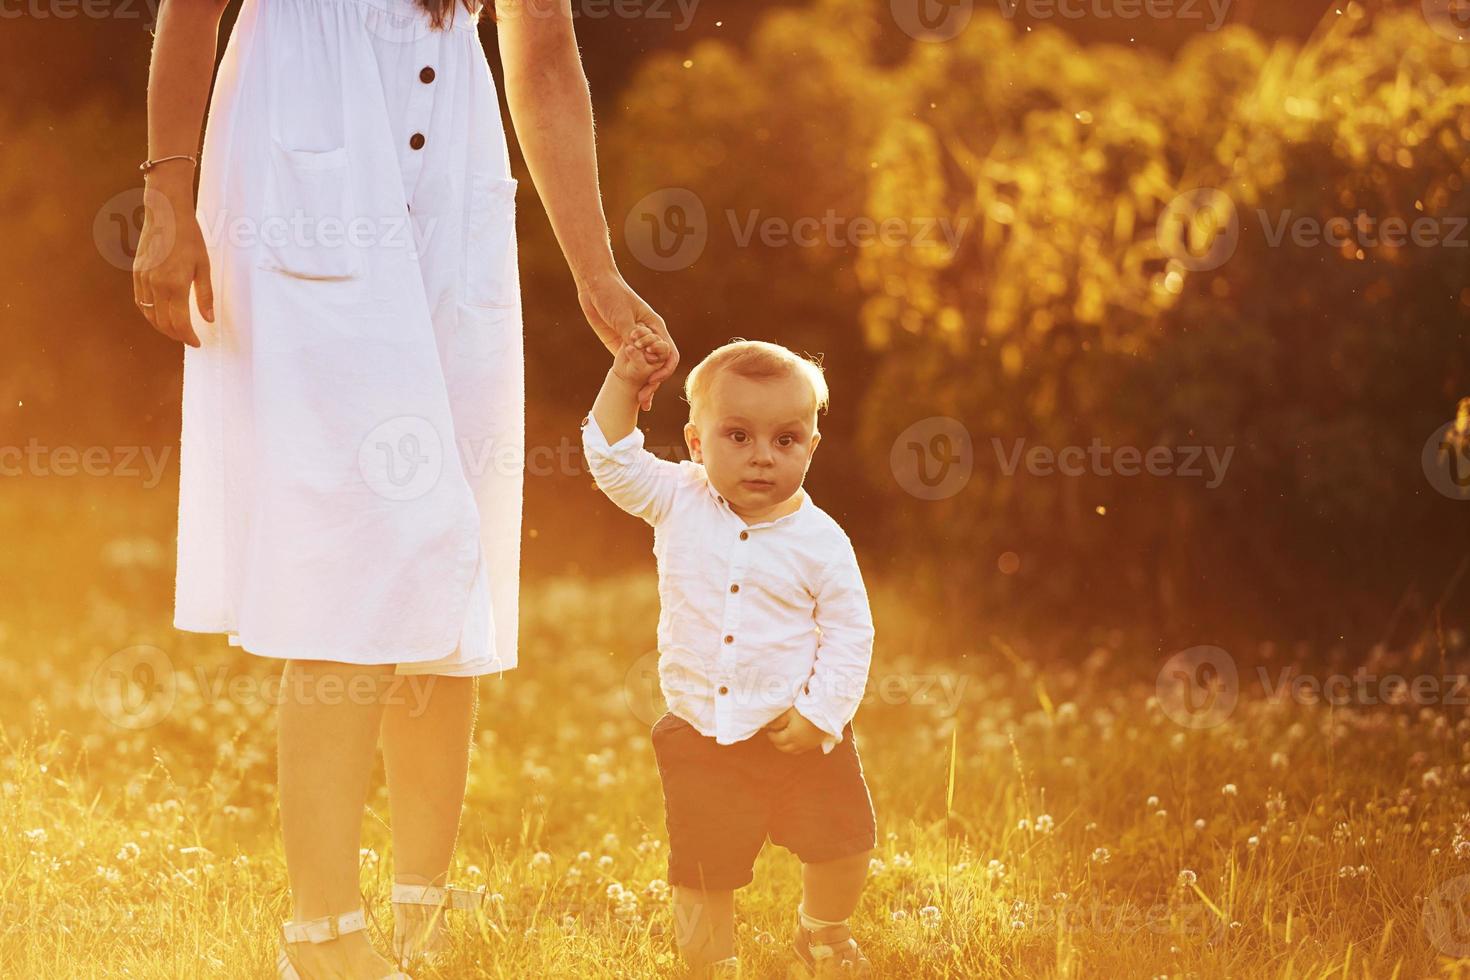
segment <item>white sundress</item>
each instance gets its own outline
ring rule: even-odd
[[[524,357],[515,227],[515,190],[496,89],[474,19],[462,6],[440,31],[416,0],[243,0],[212,94],[201,158],[197,213],[211,263],[216,322],[208,324],[190,302],[200,348],[185,347],[175,628],[228,634],[230,643],[258,656],[397,666],[397,673],[477,676],[516,667],[524,446]]]

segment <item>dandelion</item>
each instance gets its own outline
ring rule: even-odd
[[[1434,767],[1424,772],[1421,777],[1421,784],[1423,788],[1428,789],[1439,788],[1442,784],[1441,767]]]
[[[886,869],[886,864],[880,859],[875,857],[870,859],[869,866],[869,873],[872,875],[878,875],[883,873]]]
[[[584,850],[579,852],[576,859],[580,863],[585,863],[591,860],[591,856],[590,852]]]
[[[1238,795],[1237,786],[1233,783],[1226,783],[1222,788],[1222,794],[1228,797],[1234,797]]]
[[[1206,827],[1206,821],[1202,818],[1197,818],[1194,822],[1194,828],[1198,831],[1203,831]]]
[[[121,861],[129,861],[135,859],[140,855],[141,851],[140,847],[134,842],[126,842],[119,850],[116,855],[116,860]]]
[[[1193,885],[1197,882],[1197,874],[1192,870],[1187,868],[1181,870],[1178,874],[1177,882],[1181,887],[1185,887]]]
[[[1154,810],[1158,808],[1160,804],[1160,798],[1156,795],[1151,795],[1146,799],[1145,809]]]
[[[1270,757],[1270,767],[1274,769],[1285,769],[1288,765],[1288,758],[1286,754],[1279,751],[1274,751]]]
[[[1036,829],[1039,833],[1046,834],[1050,833],[1054,827],[1054,822],[1052,817],[1048,814],[1041,814],[1036,819]]]
[[[47,840],[47,834],[44,828],[36,828],[24,832],[24,836],[31,844],[41,845],[45,844]]]
[[[652,900],[661,902],[668,898],[670,892],[670,888],[666,881],[662,879],[652,879],[645,888],[645,892]]]
[[[612,856],[603,854],[599,857],[597,863],[599,870],[605,872],[611,869],[614,863]]]
[[[920,909],[919,913],[920,921],[925,928],[933,929],[938,928],[941,922],[941,912],[937,907],[930,905]]]
[[[987,880],[991,882],[996,882],[1003,881],[1006,877],[1007,873],[1006,866],[998,860],[993,859],[988,862],[986,872]]]
[[[606,895],[608,899],[615,901],[620,901],[624,895],[624,890],[621,884],[617,882],[613,882],[606,887]]]
[[[530,867],[533,869],[548,867],[551,863],[552,859],[550,854],[544,851],[536,851],[530,859]]]
[[[900,922],[906,920],[908,913],[902,909],[895,909],[890,914],[891,921]]]
[[[1092,853],[1091,860],[1098,864],[1105,864],[1109,862],[1111,855],[1107,847],[1097,847]]]
[[[1259,844],[1259,836],[1253,835],[1247,838],[1247,843],[1248,847],[1253,848],[1257,847]]]
[[[895,868],[906,869],[912,867],[912,859],[910,853],[905,851],[893,856],[892,863]]]

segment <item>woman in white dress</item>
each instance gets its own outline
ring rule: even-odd
[[[439,913],[476,901],[446,881],[463,801],[479,676],[515,667],[525,420],[523,334],[515,229],[515,188],[494,80],[483,53],[476,0],[244,0],[209,95],[220,17],[229,0],[201,0],[161,6],[150,75],[144,224],[134,271],[135,301],[154,329],[185,345],[175,627],[224,635],[248,653],[284,661],[278,755],[281,822],[295,918],[284,927],[278,966],[282,976],[380,978],[391,966],[366,941],[358,885],[360,823],[380,733],[393,825],[395,949],[401,965],[440,946]],[[567,0],[500,0],[494,17],[509,107],[528,168],[567,261],[590,326],[610,352],[640,322],[669,338],[661,318],[624,282],[613,257],[597,181],[591,106]],[[677,352],[643,392],[644,408],[677,364]],[[208,98],[202,153],[193,156]]]

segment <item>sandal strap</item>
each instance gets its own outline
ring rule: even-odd
[[[287,943],[308,942],[316,944],[331,941],[342,935],[362,930],[366,927],[366,918],[363,909],[359,908],[352,911],[303,921],[289,921],[282,924],[283,936]]]
[[[402,904],[412,904],[428,906],[440,906],[456,910],[472,910],[480,907],[483,903],[486,893],[483,887],[474,890],[462,888],[412,884],[395,882],[392,887],[392,902]]]
[[[837,957],[841,962],[845,962],[860,955],[858,946],[854,938],[849,938],[840,942],[826,944],[809,942],[808,947],[814,958],[819,960]],[[841,954],[849,954],[847,957]]]

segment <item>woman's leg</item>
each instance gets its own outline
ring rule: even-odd
[[[476,713],[478,684],[476,678],[432,675],[403,676],[394,697],[389,698],[382,719],[382,747],[390,802],[395,882],[445,886],[456,841],[465,794]],[[416,944],[421,932],[438,910],[424,906],[408,906],[396,913],[404,926],[404,938]]]
[[[362,905],[359,884],[361,823],[372,771],[383,705],[381,696],[395,665],[367,666],[325,661],[289,660],[284,668],[279,719],[278,770],[281,823],[295,919],[303,920],[355,910]],[[390,964],[373,950],[365,932],[359,931],[322,944],[298,943],[289,948],[307,980],[330,977],[382,977]]]

